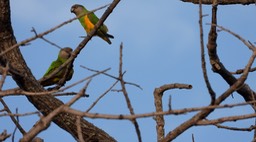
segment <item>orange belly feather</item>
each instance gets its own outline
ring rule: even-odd
[[[94,27],[94,24],[90,22],[92,21],[89,20],[89,17],[86,15],[84,19],[85,25],[85,29],[88,34]]]

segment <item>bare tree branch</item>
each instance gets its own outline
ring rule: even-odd
[[[211,105],[203,107],[187,108],[175,110],[171,110],[159,112],[155,112],[139,114],[129,115],[122,114],[116,115],[107,114],[93,113],[89,113],[82,111],[74,109],[67,107],[65,107],[63,111],[66,112],[71,113],[76,115],[94,119],[106,119],[121,120],[125,120],[123,119],[129,120],[142,118],[159,116],[164,115],[177,115],[186,114],[191,112],[202,111],[206,111],[214,109],[229,108],[240,106],[242,106],[254,103],[256,102],[254,101],[250,102],[246,102],[234,104],[215,105]],[[254,115],[250,115],[249,117],[245,117],[245,119],[249,118],[254,117],[255,113]]]
[[[122,92],[125,98],[127,106],[129,110],[131,115],[134,115],[135,114],[130,99],[128,95],[128,93],[125,86],[125,82],[123,78],[123,68],[122,70],[123,66],[122,67],[123,63],[123,43],[121,43],[120,47],[120,51],[119,66],[119,78],[122,90]],[[138,137],[138,141],[141,142],[142,142],[141,133],[139,127],[139,125],[136,119],[132,119],[131,122],[134,124],[136,132]]]
[[[46,42],[52,45],[53,46],[58,47],[56,48],[61,49],[63,48],[58,45],[48,40],[42,36],[40,38]],[[32,32],[36,35],[34,36],[38,36],[37,32],[33,26],[31,32]]]
[[[19,130],[22,134],[25,134],[26,132],[15,118],[15,117],[11,111],[8,106],[2,98],[0,96],[0,101],[4,107],[6,112],[9,114],[6,114],[0,114],[0,116],[1,118],[1,115],[4,116],[10,116],[11,119],[15,125]],[[29,114],[27,113],[22,115],[23,116],[28,115],[32,115],[30,112]],[[18,116],[20,115],[15,115]],[[33,114],[35,114],[34,112]],[[37,113],[38,115],[38,112]]]
[[[172,89],[177,89],[175,88],[182,89],[192,89],[192,85],[184,84],[167,84],[155,89],[154,92],[154,98],[156,110],[157,113],[162,112],[163,112],[162,98],[165,91]],[[165,122],[163,116],[164,115],[160,115],[155,117],[156,123],[157,139],[159,141],[161,141],[164,137],[165,133],[164,128]],[[170,111],[172,111],[171,109]]]
[[[249,126],[251,127],[246,128],[242,128],[234,127],[224,126],[219,124],[215,124],[216,127],[229,130],[238,131],[251,131],[256,129],[256,126],[254,125]],[[245,119],[247,119],[246,117]],[[234,121],[236,121],[235,119]]]
[[[208,47],[208,53],[210,60],[210,62],[212,66],[212,70],[220,75],[229,85],[233,85],[237,80],[225,67],[220,61],[220,60],[217,54],[217,42],[216,44],[217,38],[217,34],[216,30],[217,24],[217,6],[213,6],[213,11],[212,20],[211,29],[209,33],[208,40],[207,49]],[[246,84],[244,84],[240,89],[239,87],[237,91],[245,100],[246,101],[253,101],[255,97],[255,92]],[[222,27],[218,26],[220,28],[223,30],[228,31],[228,32],[236,37],[245,44],[248,48],[254,52],[255,48],[249,43],[241,37],[233,32],[230,31]],[[252,105],[253,108],[256,109],[255,105]],[[249,68],[249,72],[250,70],[252,68]]]
[[[234,72],[229,72],[232,74],[242,74],[244,71],[244,69],[239,69]],[[256,71],[256,67],[254,67],[250,69],[250,72],[252,72]]]
[[[221,5],[225,5],[238,4],[247,5],[251,4],[255,4],[255,0],[218,0],[218,4]],[[196,4],[199,4],[200,0],[180,0],[183,2],[188,2]],[[202,0],[202,4],[204,4],[211,5],[213,0]]]
[[[64,94],[56,94],[54,93],[62,92],[63,92],[63,91],[75,86],[76,85],[81,83],[92,78],[105,72],[111,69],[109,68],[104,70],[103,70],[89,76],[74,83],[66,87],[62,88],[58,90],[45,91],[39,92],[30,92],[26,91],[16,88],[8,90],[0,91],[0,97],[12,96],[17,95],[17,96],[19,95],[34,96],[47,95],[51,95],[55,96],[66,95]],[[83,96],[89,96],[85,94],[84,94]],[[72,95],[74,95],[73,93]]]
[[[192,136],[192,142],[195,142],[194,135],[193,133]]]
[[[132,85],[142,89],[139,85],[124,81],[125,70],[123,73],[123,44],[120,45],[119,72],[119,77],[112,76],[105,71],[90,70],[97,73],[89,77],[83,79],[69,86],[61,88],[66,82],[59,82],[53,91],[46,91],[37,81],[27,66],[17,46],[25,44],[34,40],[40,38],[56,47],[56,45],[43,37],[45,35],[77,19],[78,17],[69,20],[47,31],[40,34],[35,33],[35,37],[17,43],[14,36],[10,22],[10,15],[9,0],[0,0],[0,5],[1,11],[7,11],[8,15],[0,12],[0,29],[5,29],[0,31],[0,43],[0,74],[2,74],[2,78],[0,81],[0,91],[3,86],[6,75],[10,74],[21,89],[16,89],[1,91],[0,92],[0,100],[4,106],[3,112],[5,111],[8,113],[1,113],[0,116],[12,116],[18,124],[20,122],[13,117],[23,116],[27,115],[30,113],[20,114],[17,111],[15,115],[10,111],[7,105],[5,106],[2,97],[18,95],[26,95],[30,102],[34,104],[37,109],[44,115],[34,127],[30,129],[28,133],[24,132],[24,137],[19,141],[44,141],[34,137],[41,132],[48,128],[51,122],[55,122],[59,126],[70,133],[77,141],[82,142],[88,141],[93,142],[107,141],[111,142],[117,141],[105,132],[86,121],[83,117],[98,119],[128,120],[133,123],[139,142],[142,141],[141,133],[138,122],[139,118],[153,117],[156,122],[157,138],[158,142],[164,142],[171,141],[190,128],[194,126],[214,125],[219,128],[237,131],[251,131],[256,129],[254,125],[247,128],[242,128],[225,126],[220,124],[226,122],[256,118],[256,113],[240,115],[221,117],[211,120],[206,119],[208,115],[212,113],[215,109],[226,108],[230,108],[249,104],[256,111],[256,105],[255,100],[256,94],[245,82],[250,72],[255,70],[251,67],[256,57],[256,49],[254,45],[237,34],[223,27],[217,25],[217,6],[229,4],[251,4],[256,2],[256,0],[183,0],[180,1],[199,4],[199,16],[201,55],[201,66],[205,83],[212,101],[208,106],[173,110],[172,107],[171,95],[169,98],[169,110],[165,111],[163,109],[162,97],[166,91],[177,88],[182,89],[191,89],[193,85],[181,84],[167,84],[155,89],[154,94],[156,112],[139,114],[135,114],[126,86],[126,84]],[[240,79],[233,76],[231,72],[227,70],[220,60],[217,53],[217,33],[216,27],[231,34],[244,43],[252,52],[252,54],[244,69],[240,69],[235,73],[241,73]],[[230,86],[226,91],[221,94],[217,98],[208,78],[205,57],[202,20],[204,15],[202,13],[202,4],[212,4],[212,19],[211,28],[208,37],[208,42],[207,47],[211,65],[214,72],[219,74]],[[69,107],[82,97],[87,95],[85,92],[92,78],[99,74],[103,74],[112,78],[116,79],[112,86],[99,96],[86,112]],[[102,98],[113,89],[119,81],[121,85],[121,89],[116,91],[123,93],[130,114],[125,114],[116,115],[110,114],[88,113],[98,102]],[[76,58],[85,47],[89,41],[95,34],[108,16],[121,0],[114,0],[105,12],[93,29],[81,42],[76,48],[72,54],[71,58],[49,76],[49,78],[66,66],[71,67]],[[165,115],[181,115],[192,112],[198,112],[188,120],[177,126],[174,130],[170,130],[166,133],[164,128],[166,120],[164,118]],[[219,105],[235,91],[236,91],[245,99],[244,103]],[[85,81],[89,80],[78,93],[72,92],[65,92],[63,91]],[[75,95],[68,103],[64,103],[54,97],[62,95]],[[0,141],[10,137],[5,133],[0,135]],[[192,141],[195,141],[193,133],[192,135]],[[64,79],[64,81],[68,72],[65,72]],[[254,142],[256,138],[256,131],[255,131]],[[39,82],[46,79],[42,78]],[[9,24],[3,24],[4,21]]]
[[[139,88],[139,89],[143,90],[141,86],[137,84],[130,82],[125,81],[124,83],[127,84],[132,85]],[[114,76],[107,73],[101,73],[103,74],[110,77],[120,81],[120,78]],[[98,72],[100,71],[96,70],[86,67],[82,65],[79,66],[90,71],[94,72]]]
[[[65,104],[62,105],[57,108],[50,113],[46,116],[42,117],[37,123],[38,124],[35,124],[33,128],[28,131],[23,137],[24,138],[20,139],[20,142],[27,142],[32,140],[37,134],[46,129],[50,126],[50,124],[54,117],[58,115],[62,112],[64,107],[68,106],[68,107],[72,105],[75,102],[85,93],[86,87],[87,87],[89,83],[87,83],[80,91],[78,94]],[[78,137],[77,135],[77,139],[79,139]],[[87,81],[90,82],[90,81],[91,80]]]
[[[93,102],[93,104],[85,111],[88,112],[98,103],[100,99],[104,97],[108,92],[112,90],[112,88],[120,81],[117,80],[114,84],[101,95]]]
[[[0,141],[4,141],[11,136],[11,134],[7,134],[7,131],[5,129],[0,135]]]
[[[204,80],[206,85],[211,98],[211,103],[209,103],[213,105],[215,101],[216,95],[214,91],[211,86],[210,82],[208,78],[206,66],[205,57],[204,45],[203,30],[202,21],[203,17],[202,10],[202,0],[200,0],[199,9],[199,22],[200,34],[200,38],[201,54],[201,63],[203,74]]]
[[[196,123],[196,125],[212,125],[219,124],[224,122],[233,121],[242,120],[252,118],[254,118],[256,115],[255,113],[253,113],[251,114],[242,115],[234,116],[224,117],[212,120],[201,120]]]

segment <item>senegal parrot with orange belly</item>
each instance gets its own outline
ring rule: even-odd
[[[99,20],[99,18],[92,12],[91,14],[84,6],[77,4],[76,4],[71,7],[71,12],[75,14],[78,17],[83,15],[85,16],[80,17],[79,20],[81,24],[85,30],[87,34],[93,29],[95,25]],[[107,26],[103,24],[103,25],[99,27],[98,31],[96,33],[97,37],[98,36],[110,44],[111,44],[111,42],[109,38],[114,38],[114,36],[107,33],[108,31],[108,30]],[[90,14],[87,14],[88,13]]]

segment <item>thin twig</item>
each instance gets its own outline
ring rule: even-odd
[[[256,47],[252,44],[236,33],[228,29],[223,27],[224,26],[220,26],[216,24],[207,24],[210,25],[215,26],[219,28],[224,31],[228,32],[229,33],[235,37],[239,40],[243,42],[241,43],[245,43],[243,44],[246,45],[250,50],[254,51]]]
[[[255,117],[256,115],[255,113],[251,113],[253,114],[240,115],[234,116],[224,117],[216,119],[210,120],[201,120],[196,123],[196,125],[200,126],[207,125],[213,125],[223,123],[223,122],[234,121],[247,119]]]
[[[104,119],[123,120],[131,120],[135,119],[151,117],[165,115],[178,115],[190,113],[198,111],[202,111],[216,109],[230,108],[235,107],[247,105],[255,103],[256,101],[251,101],[253,102],[247,102],[232,104],[216,105],[212,105],[201,107],[185,108],[183,109],[171,110],[159,112],[155,112],[139,114],[130,115],[123,114],[115,115],[107,114],[93,113],[89,113],[82,111],[81,111],[66,107],[63,111],[69,113],[71,113],[77,115],[94,119]],[[252,113],[252,114],[243,115],[243,117],[240,117],[239,120],[247,119],[251,118],[256,117],[256,113]],[[234,117],[233,119],[229,121],[235,121]],[[228,121],[228,119],[224,120],[227,121]]]
[[[123,73],[122,68],[123,62],[122,57],[123,59],[123,43],[121,43],[120,47],[120,51],[119,66],[119,76],[120,82],[122,89],[123,94],[125,98],[127,106],[129,110],[131,115],[134,115],[135,114],[130,99],[128,95],[128,93],[126,89],[125,84],[123,77]],[[134,125],[138,138],[138,141],[141,142],[142,142],[141,133],[139,127],[139,125],[136,119],[132,119],[131,121]]]
[[[203,17],[202,10],[202,0],[200,0],[199,5],[199,20],[200,34],[200,38],[201,54],[201,63],[203,74],[204,80],[206,85],[211,98],[211,103],[209,103],[213,105],[215,101],[216,95],[216,94],[212,88],[210,82],[208,78],[207,72],[205,59],[204,42],[203,30],[202,21]]]
[[[52,94],[52,95],[57,97],[60,96],[72,96],[77,94],[77,92],[64,92],[66,93],[62,93]],[[89,97],[89,95],[88,94],[84,94],[80,97]]]
[[[20,142],[25,142],[30,141],[39,133],[48,127],[49,127],[50,123],[54,117],[63,111],[65,107],[69,107],[73,104],[85,93],[86,87],[87,87],[89,83],[87,83],[80,91],[80,92],[69,101],[67,103],[60,106],[54,110],[46,116],[42,117],[38,122],[38,123],[34,125],[35,126],[31,128],[28,133],[24,135],[22,139],[20,139]],[[90,81],[91,80],[87,81],[90,82]]]
[[[15,125],[23,135],[27,133],[26,132],[15,118],[15,115],[18,116],[20,115],[18,114],[14,114],[12,113],[8,106],[2,98],[0,96],[0,101],[4,107],[5,109],[8,114],[0,114],[0,117],[4,115],[6,116],[10,116],[11,119]],[[38,112],[37,113],[38,115]]]
[[[18,115],[20,117],[25,116],[36,115],[40,116],[40,112],[36,111],[35,112],[31,112],[23,113],[15,114],[7,112],[8,113],[2,113],[1,112],[0,117],[9,116],[17,117]]]
[[[15,128],[12,134],[12,142],[16,142],[14,141],[15,139],[15,134],[18,128],[15,124]],[[17,123],[19,123],[19,116],[16,116]],[[16,108],[16,115],[18,112],[18,108]]]
[[[58,92],[59,92],[59,90],[55,90],[43,92],[30,92],[22,90],[18,88],[13,88],[15,89],[3,90],[5,91],[0,91],[0,97],[13,96],[28,95],[26,96],[41,95],[47,95],[52,94]]]
[[[244,71],[244,69],[239,69],[234,72],[229,72],[232,74],[242,74]],[[253,72],[256,71],[256,67],[252,67],[254,68],[251,68],[249,72]]]
[[[125,84],[133,85],[134,86],[139,88],[139,89],[143,90],[143,89],[140,85],[133,83],[125,81]],[[101,73],[103,74],[110,77],[120,81],[120,78],[114,76],[107,73]],[[79,66],[90,71],[94,72],[98,72],[100,71],[96,70],[86,67],[82,65]]]
[[[77,85],[78,84],[83,82],[94,77],[103,73],[106,72],[112,68],[107,68],[107,69],[100,71],[94,74],[79,81],[77,81],[77,82],[70,85],[61,89],[58,90],[63,91]]]
[[[102,73],[103,72],[105,72],[111,69],[109,68],[107,69],[106,69],[92,75],[78,81],[68,86],[58,90],[54,90],[42,92],[29,92],[22,90],[18,88],[11,89],[3,91],[0,91],[0,97],[11,96],[17,95],[15,96],[22,95],[32,96],[39,95],[46,95],[53,94],[53,95],[58,92],[62,92],[85,81],[94,77]],[[82,95],[85,96],[89,96],[86,94]],[[58,96],[57,93],[56,96]]]
[[[192,136],[192,142],[195,142],[194,135],[193,133]]]
[[[172,96],[170,94],[169,99],[168,107],[170,111],[171,109],[172,111]]]
[[[100,99],[104,97],[108,92],[112,90],[112,88],[120,81],[117,80],[114,84],[101,95],[96,99],[93,103],[85,112],[88,112],[98,103]]]
[[[61,49],[63,48],[58,45],[50,41],[42,36],[40,38],[46,42],[52,45],[53,46],[59,48],[57,49]],[[32,32],[36,35],[34,36],[38,36],[38,35],[34,27],[33,26],[31,32]]]
[[[216,127],[229,130],[238,131],[251,131],[256,129],[256,126],[254,125],[249,126],[251,127],[245,128],[241,128],[235,127],[225,126],[218,124],[214,124]]]
[[[11,134],[7,134],[7,130],[4,130],[0,135],[0,141],[3,142],[4,141],[11,136]]]

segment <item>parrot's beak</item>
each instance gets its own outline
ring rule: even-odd
[[[70,12],[73,13],[74,13],[74,8],[72,6]]]

